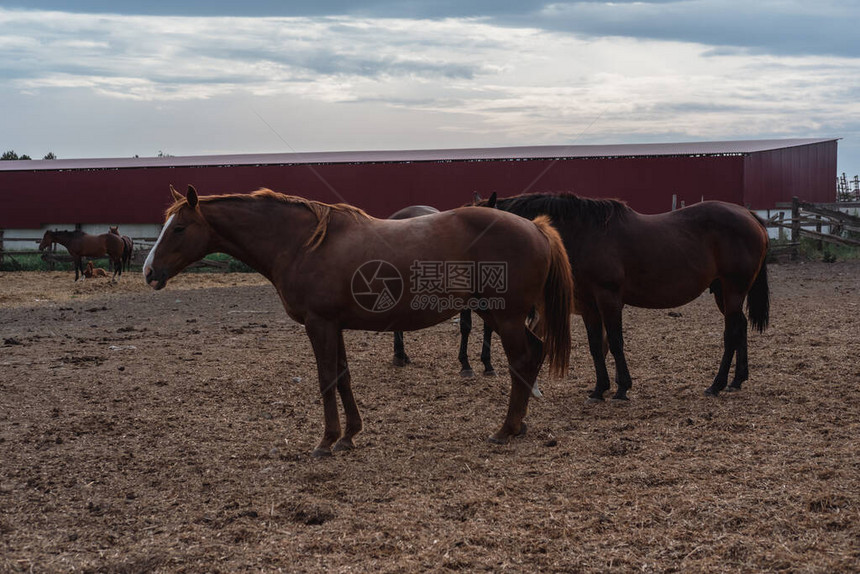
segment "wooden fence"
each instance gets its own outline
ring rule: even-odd
[[[57,244],[52,244],[51,247],[40,253],[34,249],[28,250],[6,250],[3,242],[32,242],[37,246],[41,241],[41,237],[4,236],[4,231],[0,229],[0,265],[7,259],[14,261],[16,257],[29,256],[40,254],[42,260],[47,262],[49,269],[53,270],[56,263],[72,262],[72,257],[66,252],[57,250]],[[134,245],[133,255],[131,265],[142,266],[147,256],[157,239],[153,237],[142,237],[138,238],[132,238]],[[188,267],[211,267],[226,270],[230,264],[226,261],[208,260],[201,260]]]
[[[860,202],[812,203],[802,202],[795,196],[791,203],[777,203],[775,207],[781,210],[791,209],[791,216],[787,219],[782,211],[770,217],[766,222],[767,227],[790,230],[790,240],[787,245],[771,249],[773,254],[788,252],[793,260],[797,258],[800,238],[805,236],[816,239],[819,250],[823,249],[823,243],[828,243],[860,247],[860,240],[842,236],[846,233],[860,234],[860,217],[841,212],[841,208],[860,208]],[[6,257],[14,260],[16,256],[34,255],[35,250],[4,250],[4,241],[27,242],[40,243],[42,237],[18,237],[4,236],[4,231],[0,229],[0,265]],[[132,238],[135,244],[132,265],[142,265],[157,238],[142,237]],[[73,261],[69,255],[63,252],[57,253],[56,244],[41,254],[43,258],[52,270],[54,263]],[[226,261],[203,260],[191,266],[209,266],[226,270],[229,265]],[[675,206],[675,200],[673,196],[673,210]]]
[[[796,259],[801,237],[808,237],[816,239],[818,251],[823,249],[823,243],[860,247],[860,240],[844,236],[845,232],[860,234],[860,217],[844,213],[840,208],[860,208],[860,202],[812,203],[802,202],[795,196],[791,203],[779,203],[775,205],[779,209],[791,209],[791,218],[785,218],[782,212],[774,215],[767,220],[767,226],[790,230],[790,242],[784,249],[790,253],[792,259]]]

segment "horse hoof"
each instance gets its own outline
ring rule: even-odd
[[[629,402],[630,398],[625,395],[614,395],[612,398],[612,402],[615,403],[619,403],[623,404]]]
[[[588,397],[586,401],[586,404],[599,404],[604,402],[604,399],[599,397]]]
[[[499,445],[507,445],[510,441],[510,435],[502,434],[500,430],[499,432],[491,436],[487,439],[489,443]]]
[[[333,456],[331,449],[327,448],[316,447],[312,453],[312,457],[316,459],[328,458]]]
[[[393,366],[398,367],[404,367],[411,362],[408,358],[406,358],[394,357],[392,363]]]
[[[516,436],[518,437],[522,437],[526,435],[527,431],[527,424],[523,422],[521,425],[520,429]]]
[[[460,376],[463,378],[473,378],[475,375],[473,370],[471,369],[464,369],[460,371]]]
[[[343,452],[353,450],[355,446],[352,439],[340,438],[335,444],[332,449],[333,452]]]
[[[483,376],[488,377],[495,377],[497,376],[497,372],[493,369],[487,369],[483,372]]]
[[[704,395],[711,397],[717,397],[720,391],[712,388],[709,388],[704,391]]]
[[[741,386],[739,385],[731,385],[727,387],[726,392],[737,392],[741,391]]]

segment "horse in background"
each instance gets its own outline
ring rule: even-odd
[[[73,259],[75,270],[75,282],[84,277],[83,258],[100,258],[107,255],[113,267],[112,281],[117,281],[123,270],[122,256],[125,244],[119,236],[108,233],[97,235],[88,234],[80,230],[66,231],[48,230],[44,234],[39,246],[39,251],[43,251],[54,243],[62,245],[67,249]]]
[[[472,326],[472,315],[470,310],[465,309],[460,312],[460,332],[461,338],[458,359],[461,364],[460,376],[465,377],[473,377],[474,373],[468,358],[468,341]],[[440,212],[435,207],[423,205],[413,205],[404,208],[389,216],[389,220],[400,220],[438,213]],[[392,364],[397,367],[402,367],[412,362],[405,351],[403,331],[394,331],[394,354]],[[490,346],[492,330],[485,322],[483,344],[481,354],[481,360],[485,369],[484,376],[495,376],[496,374],[491,362]]]
[[[625,401],[632,382],[623,349],[622,310],[624,305],[657,309],[678,307],[696,299],[706,288],[710,290],[724,319],[723,355],[714,381],[704,393],[714,396],[727,387],[732,358],[736,355],[734,378],[728,390],[739,390],[749,376],[747,331],[749,322],[742,311],[745,299],[750,323],[761,333],[769,323],[769,293],[766,262],[768,235],[761,219],[744,207],[720,201],[707,201],[657,215],[640,214],[618,200],[580,198],[573,194],[526,194],[500,199],[494,193],[489,200],[475,200],[475,205],[494,207],[529,219],[547,214],[561,236],[569,258],[574,280],[574,307],[585,323],[590,351],[595,367],[597,381],[588,401],[601,401],[610,384],[606,363],[605,339],[615,361],[617,391],[612,399]]]
[[[124,244],[122,259],[124,268],[128,269],[130,266],[133,253],[134,244],[132,239],[128,236],[119,234],[118,226],[109,226],[109,233],[120,236]]]
[[[83,273],[86,278],[93,278],[106,277],[109,275],[104,268],[98,268],[94,267],[92,261],[88,261]]]

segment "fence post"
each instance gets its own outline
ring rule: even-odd
[[[792,247],[791,254],[791,260],[796,260],[798,257],[798,246],[800,239],[800,203],[797,196],[792,196],[792,213],[791,236]]]
[[[4,250],[4,244],[3,240],[4,230],[0,229],[0,265],[2,265],[4,260],[3,252]]]
[[[821,216],[816,214],[816,231],[821,234],[822,229]],[[816,247],[819,252],[823,250],[823,241],[819,237]]]

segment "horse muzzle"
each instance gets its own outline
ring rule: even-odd
[[[156,291],[162,289],[166,284],[168,278],[166,273],[164,271],[157,273],[151,267],[145,266],[143,270],[145,282]]]

